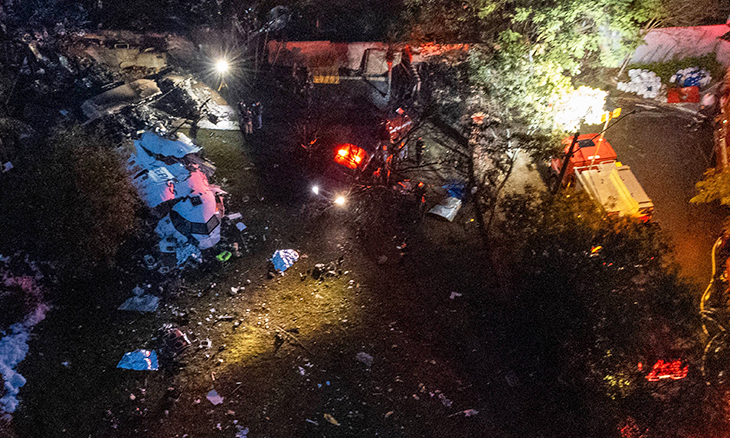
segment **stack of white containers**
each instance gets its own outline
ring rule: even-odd
[[[653,99],[657,97],[661,87],[661,80],[654,72],[643,69],[632,69],[628,71],[630,82],[619,82],[617,85],[618,90],[633,93],[635,93],[644,98]]]

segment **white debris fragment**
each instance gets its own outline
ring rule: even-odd
[[[210,390],[206,397],[213,405],[217,405],[222,403],[224,399],[223,397],[218,394],[216,390]]]
[[[361,363],[363,363],[366,367],[370,368],[372,365],[374,360],[373,356],[370,355],[364,352],[360,352],[356,354],[356,360]]]

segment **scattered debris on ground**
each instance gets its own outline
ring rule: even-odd
[[[220,396],[217,392],[216,390],[213,390],[209,391],[206,397],[213,405],[217,405],[223,403],[224,397]]]
[[[282,273],[292,266],[299,258],[299,253],[292,249],[287,249],[283,250],[276,250],[271,259],[274,268],[277,272]]]
[[[159,301],[159,297],[151,294],[146,294],[143,288],[136,285],[132,292],[133,296],[125,301],[122,305],[119,306],[118,310],[145,312],[153,312],[158,309]]]
[[[159,366],[156,352],[153,350],[138,349],[134,351],[126,353],[117,365],[118,368],[142,371],[143,370],[158,370]]]
[[[163,129],[160,133],[144,132],[139,140],[134,140],[134,151],[128,161],[132,181],[144,202],[160,219],[155,230],[160,238],[159,251],[164,254],[175,254],[175,262],[167,267],[183,267],[190,261],[194,263],[202,263],[201,251],[215,246],[220,240],[220,226],[224,211],[222,195],[226,194],[219,186],[210,184],[204,169],[215,169],[213,165],[200,160],[197,154],[201,149],[182,133],[167,134]]]
[[[356,356],[356,360],[361,363],[365,365],[367,368],[371,368],[374,360],[373,356],[370,355],[364,352],[358,352]]]

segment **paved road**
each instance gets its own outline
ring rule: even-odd
[[[692,121],[688,116],[674,111],[659,110],[655,111],[644,111],[629,116],[607,132],[606,137],[615,149],[620,161],[630,167],[655,205],[655,219],[668,234],[673,242],[682,273],[700,286],[709,282],[711,271],[710,250],[722,227],[722,222],[727,213],[725,209],[716,206],[688,204],[695,192],[694,186],[708,166],[712,143],[710,128],[693,131],[686,126]],[[624,106],[624,111],[628,112],[632,108]],[[593,127],[592,133],[601,128]]]

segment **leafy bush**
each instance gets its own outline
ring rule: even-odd
[[[13,249],[24,248],[46,260],[55,260],[64,268],[75,274],[88,274],[93,267],[112,264],[119,247],[134,228],[137,218],[138,198],[123,166],[120,155],[113,149],[111,143],[96,133],[87,132],[80,125],[59,130],[48,140],[47,149],[41,147],[9,176],[6,195],[0,198],[0,209],[3,213],[3,229],[8,237],[4,244]]]

